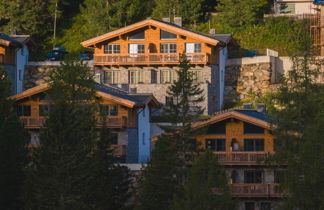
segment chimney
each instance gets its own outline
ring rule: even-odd
[[[263,103],[258,103],[257,106],[257,111],[264,114],[266,113],[266,105]]]
[[[182,27],[182,17],[174,17],[174,24],[175,24]]]
[[[209,34],[212,35],[216,35],[216,29],[212,28],[209,30]]]
[[[167,22],[171,22],[169,17],[165,17],[167,18],[162,18],[162,21]]]
[[[251,110],[252,108],[252,103],[245,103],[247,104],[243,104],[243,109]]]

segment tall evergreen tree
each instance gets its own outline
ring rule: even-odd
[[[155,8],[154,8],[152,13],[153,17],[160,19],[166,17],[181,16],[182,12],[182,1],[180,0],[155,0]]]
[[[148,163],[146,167],[142,172],[141,177],[139,181],[139,190],[136,205],[136,210],[149,210],[153,209],[160,210],[169,210],[171,206],[174,195],[178,190],[179,185],[179,181],[177,176],[178,172],[179,164],[179,160],[177,156],[177,150],[174,141],[168,135],[163,135],[159,137],[154,148],[151,159]]]
[[[184,185],[184,193],[177,196],[177,197],[174,201],[172,209],[177,210],[231,210],[235,209],[235,204],[232,200],[229,187],[224,168],[219,164],[216,156],[212,152],[208,150],[203,154],[199,157],[190,170],[188,178]]]
[[[288,192],[288,196],[284,205],[283,209],[298,209],[302,210],[311,209],[317,210],[324,209],[324,204],[323,200],[324,192],[324,184],[323,180],[324,174],[324,129],[324,86],[317,81],[320,68],[315,59],[309,53],[305,53],[302,57],[293,57],[293,68],[283,80],[283,83],[277,94],[274,95],[273,99],[277,108],[274,113],[278,120],[275,121],[276,125],[275,133],[276,139],[276,152],[274,159],[278,165],[287,164],[287,170],[284,172],[282,184],[283,189]]]
[[[10,82],[6,70],[0,66],[0,161],[0,205],[2,209],[21,209],[21,197],[23,181],[24,179],[23,170],[27,162],[27,149],[26,147],[29,140],[28,132],[24,129],[17,116],[14,109],[14,101],[8,99],[10,92]]]

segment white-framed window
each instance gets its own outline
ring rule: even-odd
[[[107,84],[119,84],[120,82],[120,72],[118,71],[105,71],[104,76],[104,83]]]
[[[191,72],[193,80],[195,83],[199,83],[203,82],[203,76],[202,71],[198,70],[192,70],[189,72]]]
[[[201,43],[186,43],[186,53],[201,53],[202,49]]]
[[[145,45],[143,44],[129,44],[129,52],[130,54],[134,54],[145,53]]]
[[[107,54],[119,54],[120,52],[120,44],[107,44],[105,45],[104,46],[104,53]]]
[[[163,53],[176,53],[177,51],[177,47],[176,43],[161,43],[160,46],[160,52]]]
[[[161,77],[160,79],[161,83],[171,83],[175,80],[177,79],[177,72],[173,70],[161,70]]]
[[[144,83],[144,72],[142,71],[129,71],[129,83],[132,84]]]

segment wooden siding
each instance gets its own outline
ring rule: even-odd
[[[145,31],[145,40],[129,40],[129,34],[119,36],[109,40],[104,41],[95,45],[94,50],[94,65],[150,65],[173,64],[178,64],[178,57],[180,53],[184,53],[186,49],[186,43],[201,43],[201,52],[196,54],[187,54],[188,58],[191,59],[192,64],[218,64],[218,51],[217,47],[205,43],[200,40],[178,34],[176,39],[162,40],[160,38],[160,27],[146,27],[142,29]],[[161,53],[160,44],[163,43],[173,43],[177,44],[177,49],[176,53]],[[120,54],[104,54],[104,44],[120,44]],[[145,50],[143,54],[129,54],[129,44],[145,44]]]
[[[15,48],[11,47],[4,47],[0,46],[0,64],[2,64],[15,65],[16,63],[15,59],[16,55],[15,56],[16,51],[15,53]]]

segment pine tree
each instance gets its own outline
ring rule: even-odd
[[[283,209],[298,209],[302,210],[311,209],[324,209],[323,195],[324,197],[324,184],[323,180],[324,174],[324,168],[323,164],[324,160],[324,86],[317,81],[318,75],[320,68],[315,58],[307,52],[301,57],[293,57],[293,68],[284,79],[279,91],[274,95],[273,99],[277,108],[273,114],[278,118],[275,120],[276,128],[274,133],[276,137],[276,152],[274,159],[278,165],[287,165],[287,170],[283,172],[282,181],[282,187],[287,194],[288,191],[288,196],[284,203]]]
[[[136,205],[136,210],[149,210],[153,209],[160,210],[169,210],[172,203],[173,198],[175,194],[178,190],[179,182],[177,175],[178,174],[179,162],[177,155],[177,150],[174,141],[166,135],[161,135],[156,143],[155,148],[153,151],[151,159],[148,163],[146,167],[142,172],[139,182],[139,189]]]
[[[174,200],[172,209],[177,210],[230,210],[235,209],[235,202],[233,202],[231,198],[230,189],[223,166],[219,165],[217,158],[212,152],[208,150],[203,154],[199,157],[190,170],[189,175],[184,185],[184,193],[177,196],[178,197]]]
[[[0,161],[0,205],[2,209],[21,209],[21,203],[22,187],[24,178],[23,169],[26,165],[27,161],[27,150],[26,146],[29,140],[29,136],[27,131],[23,127],[14,111],[14,101],[8,99],[10,92],[10,82],[6,70],[0,66]]]
[[[155,0],[155,5],[156,5],[152,12],[153,17],[156,18],[161,19],[161,18],[177,16],[181,16],[182,10],[182,1],[180,0]]]

